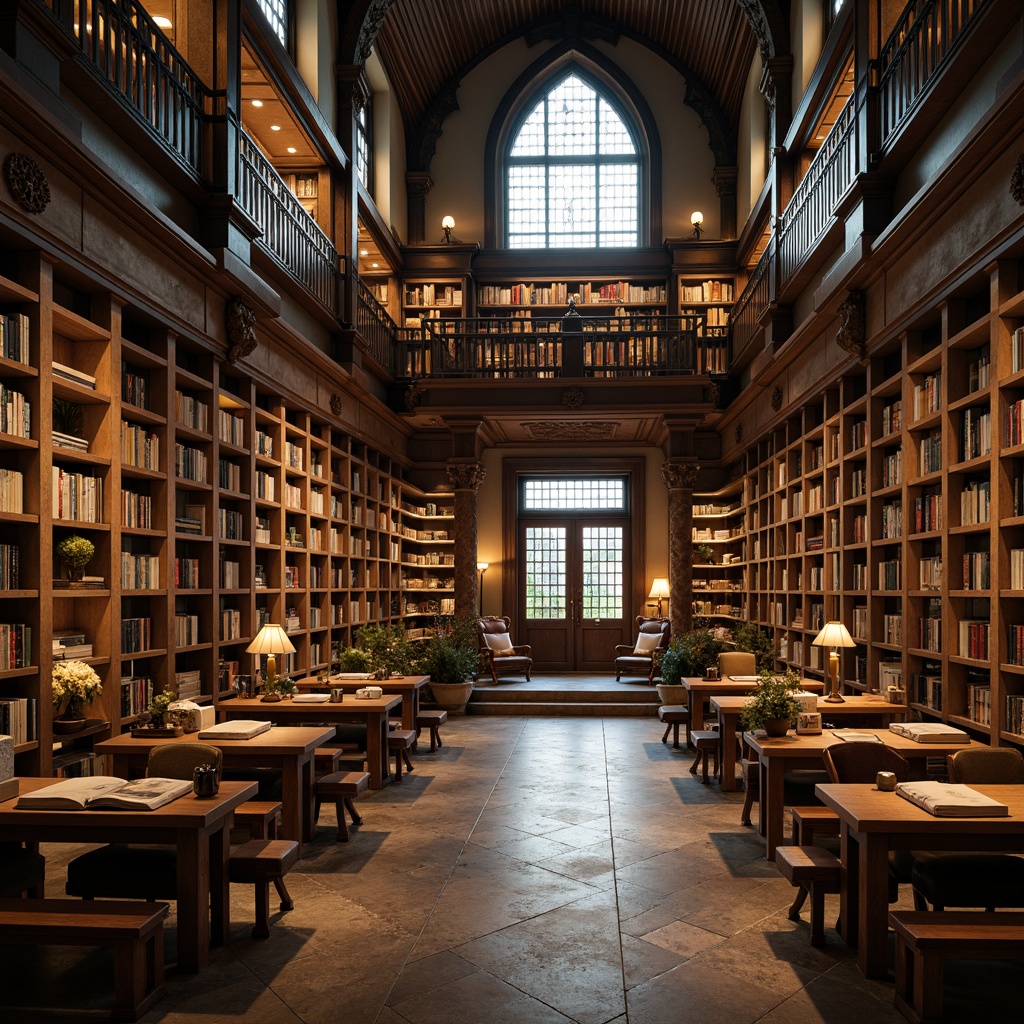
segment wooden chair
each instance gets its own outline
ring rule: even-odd
[[[637,639],[633,645],[615,645],[616,656],[615,661],[616,681],[620,681],[622,676],[645,676],[652,685],[657,669],[657,653],[667,649],[670,635],[670,627],[668,618],[648,618],[637,615]]]
[[[486,670],[490,674],[495,685],[497,685],[499,677],[524,673],[527,681],[531,678],[532,661],[530,645],[514,645],[510,635],[510,618],[506,616],[488,616],[477,619],[478,642],[482,671]]]
[[[718,654],[718,669],[721,677],[732,676],[749,676],[757,674],[756,656],[752,653],[740,651],[727,651]]]

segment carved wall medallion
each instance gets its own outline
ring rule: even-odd
[[[584,393],[578,388],[568,388],[562,393],[561,400],[561,404],[565,407],[572,410],[578,409],[583,406],[585,399]]]
[[[557,441],[561,442],[610,440],[616,438],[619,427],[616,421],[555,421],[525,421],[523,425],[529,435],[536,440]]]
[[[9,153],[3,164],[3,173],[7,187],[12,197],[25,211],[35,214],[42,213],[51,200],[51,193],[46,179],[41,169],[34,159],[26,154]]]
[[[863,291],[850,291],[846,300],[837,309],[841,321],[835,337],[839,347],[863,361],[866,357],[866,306]]]
[[[1024,152],[1018,158],[1011,176],[1010,191],[1012,198],[1019,204],[1024,206]]]
[[[329,404],[332,414],[340,417],[343,409],[343,401],[341,395],[336,392],[330,396]]]
[[[776,385],[771,394],[771,406],[773,410],[777,412],[781,409],[783,401],[783,392],[780,385]]]
[[[717,382],[710,382],[704,389],[705,401],[717,407],[720,396],[720,390]]]
[[[235,364],[255,350],[257,344],[256,325],[256,313],[243,298],[237,297],[227,303],[225,314],[227,336],[230,346],[227,357],[230,363]]]
[[[410,412],[414,411],[421,403],[423,395],[422,390],[415,385],[410,385],[406,390],[403,397],[406,409]]]

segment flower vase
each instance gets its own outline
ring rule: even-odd
[[[57,734],[68,734],[80,731],[86,726],[87,722],[81,707],[68,705],[52,721],[52,731]]]

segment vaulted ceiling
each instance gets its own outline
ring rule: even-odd
[[[747,75],[757,47],[770,50],[771,16],[787,0],[579,0],[569,5],[562,0],[359,0],[350,3],[339,0],[342,39],[347,41],[355,64],[362,61],[373,46],[387,71],[413,150],[418,137],[434,135],[457,101],[456,87],[469,71],[503,45],[523,37],[530,46],[574,39],[613,42],[621,36],[646,46],[677,69],[687,82],[687,102],[705,110],[713,109],[717,118],[735,134]]]

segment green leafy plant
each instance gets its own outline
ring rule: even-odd
[[[278,676],[275,681],[275,692],[288,696],[295,694],[298,690],[297,684],[290,676]]]
[[[463,683],[468,681],[479,666],[475,619],[449,617],[435,619],[432,633],[422,646],[422,652],[417,662],[417,669],[424,674],[429,674],[433,682],[444,683]]]
[[[660,654],[659,663],[659,674],[663,685],[681,685],[682,678],[687,674],[685,670],[687,665],[682,642],[680,637],[675,637],[670,642],[667,648]]]
[[[356,646],[366,653],[369,664],[368,670],[383,678],[391,674],[404,674],[409,671],[415,659],[413,649],[403,624],[368,624],[359,629],[356,635]]]
[[[59,432],[74,437],[81,437],[83,432],[83,425],[82,410],[80,406],[64,399],[54,398],[52,405],[52,428]]]
[[[696,545],[693,550],[700,562],[710,564],[714,562],[714,549],[710,545],[704,544]]]
[[[337,651],[336,662],[338,672],[353,673],[367,672],[371,671],[369,652],[356,647],[342,647]]]
[[[704,676],[708,668],[717,664],[718,655],[727,648],[725,640],[709,627],[697,627],[678,637],[682,661],[682,676]]]
[[[176,694],[170,690],[153,695],[146,709],[150,719],[149,724],[156,728],[162,727],[169,716],[169,706],[176,698]]]
[[[794,693],[802,688],[800,675],[790,669],[779,675],[768,670],[760,672],[760,679],[750,701],[745,705],[741,715],[741,722],[745,730],[763,729],[768,722],[786,720],[793,723],[801,709],[800,703],[795,698]]]
[[[95,552],[95,546],[90,540],[76,534],[65,537],[57,543],[55,550],[57,557],[69,573],[80,573],[94,556]]]
[[[772,640],[765,631],[749,621],[738,626],[734,633],[734,642],[737,650],[755,654],[758,672],[772,669],[774,661],[774,645]]]

